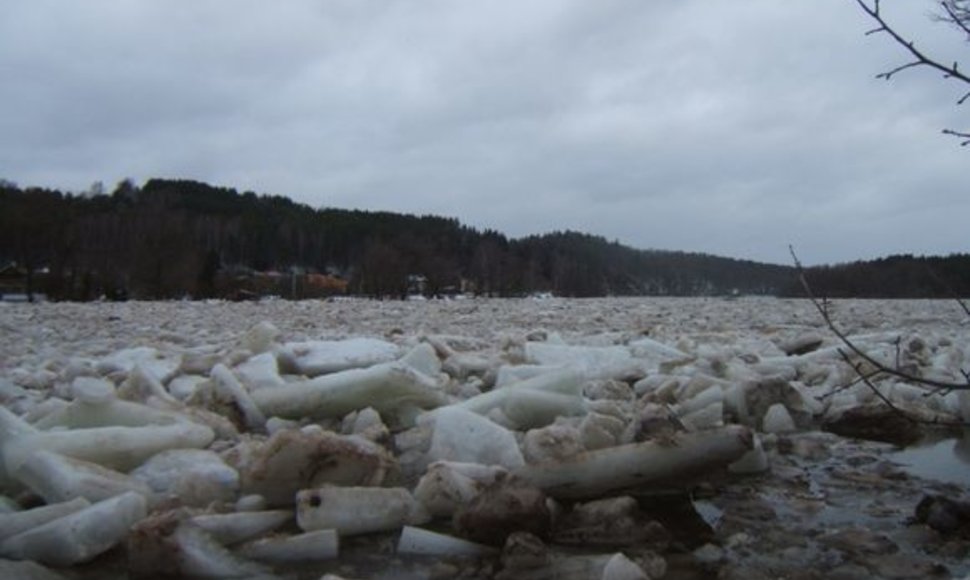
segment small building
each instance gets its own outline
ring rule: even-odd
[[[27,269],[19,265],[15,262],[10,262],[0,267],[0,301],[7,302],[27,302],[32,299],[35,301],[42,301],[46,299],[46,296],[34,290],[33,294],[28,293],[28,282],[27,284],[28,273]]]

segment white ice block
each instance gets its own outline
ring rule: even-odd
[[[431,461],[443,460],[488,465],[498,465],[511,469],[525,464],[520,449],[512,432],[482,416],[460,408],[450,406],[438,409],[433,415],[434,429],[428,456]]]
[[[397,547],[397,553],[404,554],[439,556],[485,556],[497,553],[495,548],[472,542],[459,538],[411,526],[404,526]]]
[[[64,502],[51,504],[16,512],[0,514],[0,541],[39,526],[89,507],[92,503],[81,497]]]
[[[280,375],[276,357],[271,352],[265,352],[249,359],[238,365],[233,369],[234,373],[245,386],[251,391],[263,388],[273,388],[285,385],[285,381]]]
[[[352,369],[273,389],[262,389],[252,393],[253,399],[266,415],[287,418],[310,418],[341,417],[352,411],[372,407],[383,415],[396,413],[402,407],[432,408],[447,404],[447,398],[438,387],[436,380],[416,371],[408,366],[400,364],[385,364],[363,369]]]
[[[283,429],[264,442],[245,441],[224,453],[223,458],[240,472],[241,491],[246,494],[259,494],[265,498],[267,505],[275,507],[292,506],[297,491],[326,485],[371,486],[381,485],[395,465],[395,460],[383,446],[357,436],[343,436],[317,428],[308,427],[301,429]]]
[[[583,453],[565,460],[528,464],[513,473],[555,498],[573,498],[596,497],[612,491],[658,481],[671,482],[684,475],[708,468],[725,467],[753,448],[754,441],[751,431],[745,427],[732,425],[719,429],[678,435],[675,445],[650,442],[625,445]]]
[[[16,471],[31,454],[40,449],[45,449],[126,472],[136,467],[156,453],[174,448],[204,448],[214,440],[214,432],[208,427],[186,422],[172,425],[135,427],[116,426],[58,431],[40,431],[24,434],[4,444],[3,451],[5,466],[10,473]]]
[[[63,502],[80,497],[95,503],[130,491],[138,493],[148,499],[152,497],[152,490],[142,481],[120,472],[103,467],[97,464],[69,457],[42,449],[31,454],[16,473],[16,478],[22,483],[50,503]]]
[[[335,530],[325,529],[295,535],[270,537],[252,541],[240,547],[237,552],[246,557],[263,562],[285,564],[295,562],[310,562],[333,559],[339,556],[339,536]]]
[[[265,567],[234,554],[220,544],[203,530],[189,523],[182,523],[176,530],[173,536],[177,549],[177,568],[181,574],[187,577],[214,578],[256,578],[268,576],[268,571]]]
[[[191,522],[208,533],[217,541],[225,545],[230,545],[256,538],[276,529],[289,521],[293,520],[294,515],[292,511],[286,510],[272,510],[270,511],[257,511],[220,514],[203,514],[191,518]]]
[[[380,339],[360,337],[336,341],[309,341],[284,344],[279,353],[280,357],[300,374],[311,377],[358,368],[363,368],[396,360],[401,354],[399,346]]]
[[[588,378],[618,378],[632,374],[636,374],[643,368],[643,361],[633,358],[630,349],[623,346],[580,346],[553,344],[546,342],[526,342],[525,347],[525,354],[528,362],[541,365],[560,365],[577,370]]]
[[[155,455],[130,473],[132,477],[163,496],[176,497],[185,506],[205,507],[214,502],[233,502],[240,488],[240,478],[237,471],[225,463],[219,455],[209,450],[193,449],[170,449]]]
[[[300,491],[297,495],[297,524],[305,531],[328,529],[336,530],[340,535],[351,535],[396,529],[408,524],[421,524],[429,520],[430,516],[405,488],[344,487],[327,487]]]
[[[0,542],[0,554],[15,559],[27,559],[54,566],[68,566],[90,560],[124,540],[130,527],[147,515],[146,499],[136,492],[128,492],[92,505],[84,509],[34,528]]]
[[[770,406],[767,410],[763,418],[762,425],[762,430],[766,433],[786,433],[795,431],[796,427],[795,423],[785,406],[779,402]]]
[[[143,404],[110,397],[100,400],[84,397],[75,400],[69,404],[53,411],[34,423],[35,427],[42,429],[51,429],[57,427],[64,427],[72,429],[81,429],[112,426],[139,427],[149,425],[169,425],[187,421],[186,417],[175,411],[160,409]]]
[[[756,433],[752,433],[754,442],[752,449],[748,451],[738,459],[728,465],[728,471],[732,473],[741,475],[761,473],[769,469],[769,462],[768,457],[764,450],[760,437]]]
[[[452,406],[483,414],[487,414],[494,409],[498,409],[521,430],[543,426],[553,422],[557,417],[581,415],[588,409],[581,395],[570,395],[536,389],[511,387],[493,390]]]
[[[252,399],[247,390],[227,367],[220,363],[213,367],[210,374],[215,385],[216,392],[232,401],[235,408],[239,410],[247,428],[251,430],[258,430],[264,427],[266,419],[261,410]]]

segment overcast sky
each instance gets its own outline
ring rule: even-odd
[[[884,36],[863,36],[872,24],[852,0],[288,0],[275,3],[262,0],[2,0],[0,15],[0,179],[79,192],[100,179],[109,190],[122,178],[179,177],[288,197],[311,205],[445,215],[516,237],[562,229],[586,231],[636,247],[693,251],[788,264],[788,244],[794,243],[805,263],[832,263],[899,253],[936,254],[970,251],[970,196],[965,185],[970,152],[940,130],[970,128],[970,105],[956,106],[962,87],[926,70],[909,70],[888,83],[873,76],[907,60],[901,49]],[[937,3],[929,0],[883,0],[885,15],[925,47],[952,60],[970,52],[963,38],[927,17]]]

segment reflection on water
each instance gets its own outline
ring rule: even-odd
[[[928,479],[970,486],[970,430],[964,432],[962,438],[949,438],[923,445],[916,446],[902,450],[891,455],[891,460],[905,466],[905,470],[913,475]]]

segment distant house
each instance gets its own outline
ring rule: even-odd
[[[9,302],[27,302],[30,298],[27,287],[27,269],[13,262],[10,262],[0,267],[0,301]],[[44,295],[40,294],[35,291],[33,296],[34,300],[41,300],[45,299]]]
[[[411,274],[407,276],[408,295],[423,295],[427,292],[428,280],[426,276],[419,274]]]
[[[306,275],[306,294],[309,296],[327,296],[337,294],[345,294],[348,286],[348,281],[335,275],[311,273]]]

